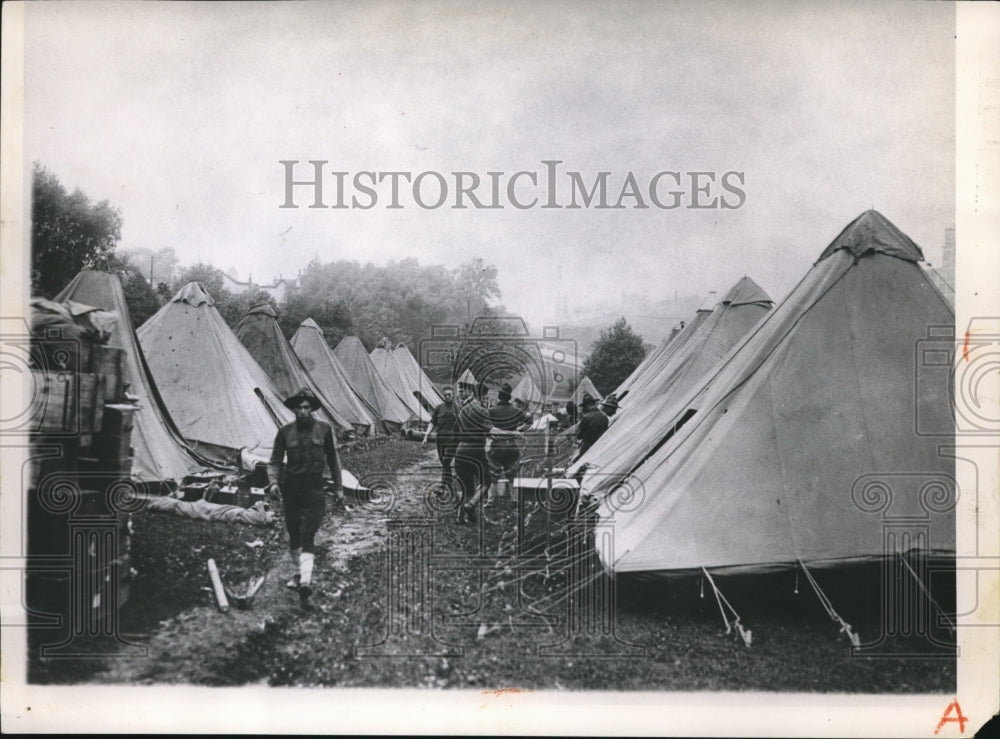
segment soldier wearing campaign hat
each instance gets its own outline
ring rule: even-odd
[[[609,418],[602,410],[597,407],[596,400],[587,392],[582,399],[582,415],[578,425],[576,437],[579,443],[579,452],[576,458],[579,459],[600,437],[607,430],[609,423]]]
[[[341,469],[334,434],[330,425],[313,417],[312,413],[321,407],[320,401],[310,389],[304,388],[285,400],[285,406],[295,411],[295,421],[279,429],[274,442],[272,454],[268,465],[269,493],[281,495],[293,562],[297,560],[298,572],[288,583],[289,587],[297,588],[301,603],[306,606],[312,593],[312,579],[315,551],[315,536],[325,515],[324,468],[328,468],[333,481],[334,492],[339,497],[342,493]]]

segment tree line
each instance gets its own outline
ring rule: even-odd
[[[249,308],[264,301],[275,308],[283,334],[289,339],[304,319],[311,318],[320,326],[328,343],[334,347],[344,336],[357,335],[370,351],[382,337],[406,344],[417,357],[421,338],[429,336],[432,326],[457,326],[459,337],[475,323],[474,318],[504,316],[497,267],[477,257],[452,268],[441,265],[422,265],[412,257],[379,265],[348,260],[324,262],[314,258],[302,271],[281,302],[257,285],[239,293],[226,289],[224,272],[208,264],[181,265],[172,247],[119,249],[123,219],[120,211],[107,201],[93,202],[78,187],[71,194],[54,174],[36,161],[33,169],[31,286],[33,296],[53,297],[83,268],[109,271],[121,279],[133,326],[138,327],[164,305],[184,284],[196,280],[211,294],[222,317],[234,329]],[[635,336],[623,318],[600,336],[586,370],[602,393],[607,393],[628,375],[644,354],[641,337]]]

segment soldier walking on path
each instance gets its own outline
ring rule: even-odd
[[[459,408],[453,399],[453,392],[451,387],[445,387],[442,392],[445,401],[438,405],[433,411],[430,424],[421,443],[426,444],[432,430],[436,435],[436,450],[442,466],[442,484],[447,487],[453,484],[453,477],[452,466],[459,440],[457,423]]]
[[[460,432],[460,442],[455,454],[455,473],[459,483],[459,499],[458,522],[468,521],[473,523],[478,517],[476,505],[480,498],[483,486],[489,484],[488,463],[485,450],[487,434],[492,425],[488,412],[483,403],[487,393],[487,387],[481,383],[475,390],[472,398],[461,408],[458,418],[458,424]]]
[[[325,515],[324,467],[328,468],[333,481],[334,492],[339,498],[342,494],[342,480],[340,464],[332,428],[328,424],[313,417],[312,413],[321,407],[320,401],[307,387],[285,400],[285,405],[294,411],[296,420],[278,430],[268,468],[269,493],[281,495],[293,562],[298,559],[298,573],[288,582],[289,587],[297,588],[302,605],[307,605],[312,591],[311,585],[315,552],[315,536]]]
[[[493,427],[490,432],[491,445],[488,457],[491,463],[488,487],[505,477],[508,483],[507,494],[512,490],[521,454],[520,446],[523,442],[522,432],[530,425],[532,418],[526,411],[517,406],[511,404],[512,388],[505,382],[498,393],[498,404],[488,411]],[[492,498],[487,501],[487,506],[492,502]]]

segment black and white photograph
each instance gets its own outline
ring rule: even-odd
[[[938,2],[517,2],[113,2],[3,4],[2,276],[0,417],[4,730],[115,732],[975,736],[1000,709],[1000,513],[996,487],[1000,426],[1000,179],[1000,15],[995,4]]]

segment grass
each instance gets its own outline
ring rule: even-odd
[[[935,658],[926,639],[889,639],[881,656],[852,656],[849,642],[821,606],[804,579],[795,584],[794,574],[715,579],[753,634],[750,648],[726,629],[710,587],[697,577],[611,583],[602,576],[586,542],[572,538],[556,526],[546,559],[538,545],[547,533],[544,514],[529,502],[519,508],[506,499],[486,509],[482,525],[457,525],[451,512],[426,507],[417,478],[434,479],[432,446],[395,439],[342,452],[343,465],[360,477],[409,471],[397,481],[395,507],[389,514],[389,547],[379,546],[335,563],[344,553],[329,542],[317,552],[317,592],[313,611],[300,610],[291,595],[279,592],[280,606],[256,606],[257,625],[228,639],[226,649],[214,649],[213,627],[233,629],[233,619],[215,613],[204,562],[214,557],[229,583],[278,566],[287,542],[281,525],[267,528],[195,521],[149,512],[136,514],[133,556],[140,575],[121,614],[122,631],[141,641],[158,633],[179,640],[199,638],[197,667],[166,661],[148,672],[155,681],[217,685],[255,684],[470,689],[726,690],[905,693],[954,691],[956,678],[955,658]],[[877,568],[817,574],[817,579],[842,615],[866,641],[882,632]],[[44,662],[32,659],[32,682],[85,682],[101,678],[103,662]],[[330,526],[385,527],[386,514],[351,500],[353,511],[331,510]],[[182,622],[195,611],[204,614],[189,628]],[[559,567],[560,559],[571,555],[574,568]],[[532,557],[515,557],[519,543]],[[259,538],[264,545],[252,549],[245,544]]]

